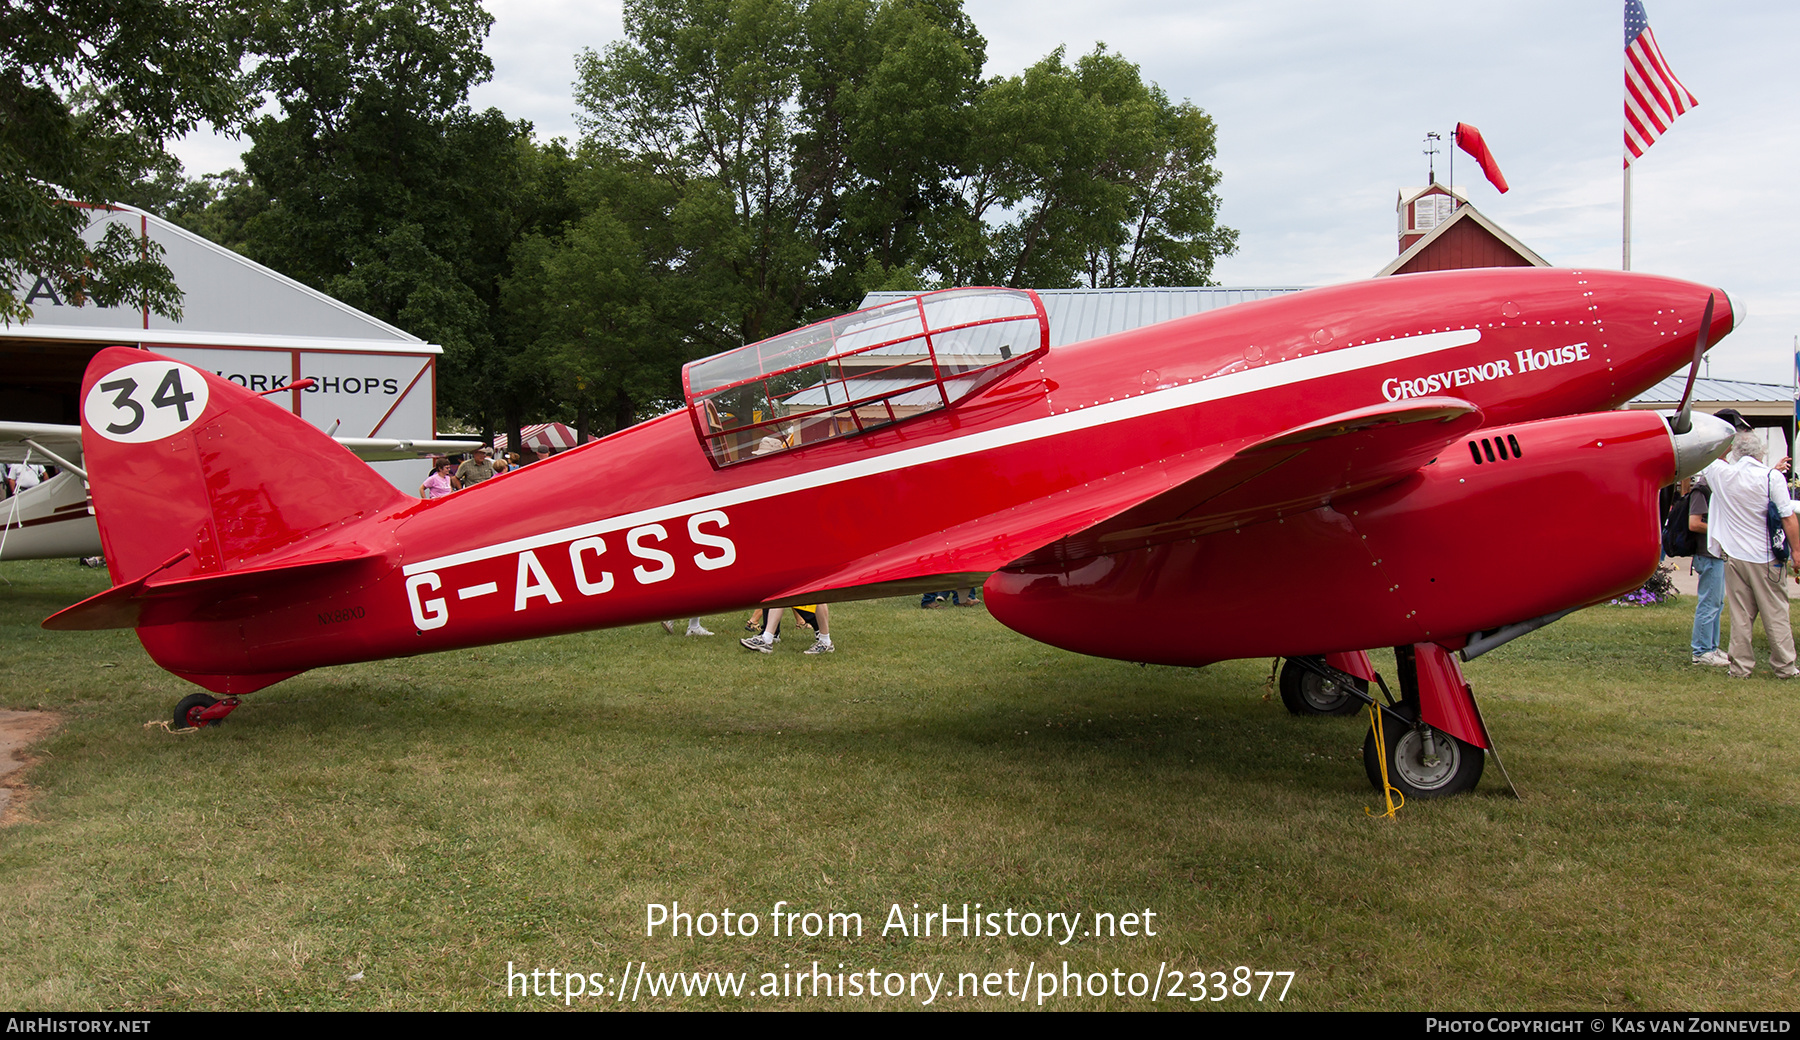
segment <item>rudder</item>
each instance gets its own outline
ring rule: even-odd
[[[105,556],[115,585],[137,580],[186,549],[189,555],[157,577],[175,579],[249,568],[299,543],[408,501],[408,497],[320,430],[240,386],[191,365],[142,350],[118,347],[102,350],[90,363],[83,381],[82,447]]]

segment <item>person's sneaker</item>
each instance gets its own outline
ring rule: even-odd
[[[1693,655],[1693,664],[1723,667],[1729,667],[1729,656],[1719,650],[1713,650],[1702,654]]]
[[[765,640],[760,636],[741,639],[740,644],[747,649],[767,654],[772,652],[774,640]]]
[[[821,638],[816,640],[811,647],[803,652],[808,655],[816,655],[830,653],[834,652],[835,648],[833,644]]]
[[[712,636],[714,633],[704,628],[696,619],[689,624],[685,634],[688,636]]]
[[[674,633],[674,622],[666,620],[660,623],[666,634],[673,635]]]

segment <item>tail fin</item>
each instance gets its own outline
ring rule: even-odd
[[[107,348],[91,360],[83,382],[82,441],[97,521],[112,580],[121,585],[146,577],[185,550],[188,555],[157,576],[157,580],[195,578],[255,568],[355,520],[398,507],[410,499],[332,439],[303,420],[235,384],[187,364],[134,348]]]

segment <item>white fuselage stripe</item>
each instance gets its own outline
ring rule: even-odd
[[[688,515],[789,494],[1086,429],[1403,360],[1475,343],[1481,338],[1478,328],[1429,333],[1323,352],[1036,419],[806,473],[799,474],[407,564],[402,573],[409,576],[608,533]]]

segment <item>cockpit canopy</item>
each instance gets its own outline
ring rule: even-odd
[[[697,429],[713,465],[722,467],[866,431],[956,404],[1020,362],[1048,349],[1048,323],[1041,301],[1031,290],[960,288],[920,295],[847,314],[688,364],[683,370],[684,392]]]

